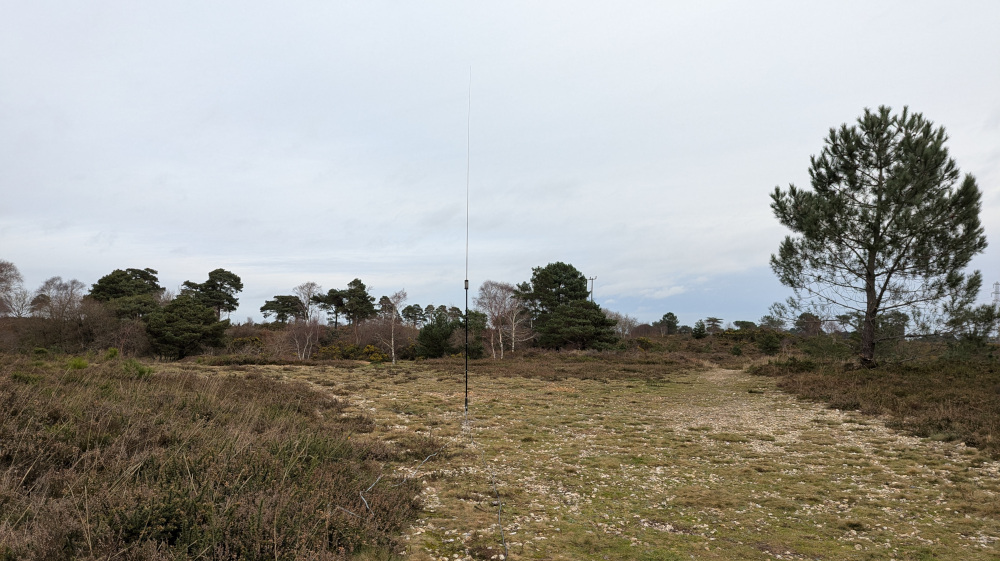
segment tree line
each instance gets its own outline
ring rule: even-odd
[[[47,280],[31,293],[23,285],[23,277],[13,263],[0,260],[0,315],[18,320],[5,322],[0,338],[3,348],[32,347],[72,351],[90,348],[114,347],[132,354],[150,353],[179,358],[200,352],[204,347],[220,346],[229,323],[221,315],[234,311],[238,304],[237,294],[244,289],[240,277],[224,268],[211,271],[204,282],[185,281],[176,296],[160,285],[155,269],[117,269],[101,278],[88,289],[77,279],[65,280],[57,276]]]
[[[854,124],[831,128],[819,155],[810,158],[810,189],[774,188],[770,205],[777,220],[791,231],[769,261],[773,272],[794,293],[785,303],[777,303],[758,322],[738,321],[728,327],[738,330],[793,330],[804,334],[835,333],[857,334],[860,364],[875,367],[877,346],[913,335],[960,336],[983,340],[997,327],[1000,311],[994,304],[973,305],[983,283],[979,270],[966,275],[964,269],[987,245],[980,219],[981,192],[972,174],[961,175],[945,144],[946,130],[907,108],[895,115],[888,106],[866,111]],[[297,355],[304,359],[325,342],[318,315],[323,311],[337,332],[342,318],[351,331],[354,345],[378,343],[393,361],[398,355],[435,356],[456,352],[455,331],[461,327],[473,334],[470,351],[500,357],[524,344],[548,348],[601,349],[644,330],[632,317],[603,309],[588,298],[586,277],[572,265],[557,262],[532,269],[531,280],[517,284],[486,280],[475,297],[476,310],[406,304],[405,290],[375,300],[359,278],[345,288],[324,291],[311,281],[263,303],[261,313],[292,333]],[[52,277],[34,292],[27,291],[14,264],[0,260],[0,316],[37,320],[24,330],[42,345],[91,344],[117,338],[123,345],[144,333],[153,352],[180,357],[219,343],[228,325],[221,315],[236,308],[236,294],[243,288],[238,276],[219,268],[202,283],[186,281],[176,297],[159,286],[154,269],[117,269],[94,284],[88,293],[80,281]],[[672,312],[647,327],[664,335],[689,333],[697,338],[722,331],[722,319],[708,316],[691,326],[680,325]],[[7,339],[19,337],[18,328],[0,334]]]
[[[318,341],[323,335],[318,315],[325,313],[328,326],[338,329],[342,318],[352,333],[355,348],[371,342],[385,350],[389,359],[422,357],[431,358],[465,352],[464,330],[469,329],[469,357],[489,355],[500,360],[508,353],[526,345],[553,349],[570,347],[578,349],[605,348],[617,342],[615,313],[605,311],[589,300],[585,275],[571,265],[558,262],[532,269],[531,280],[517,284],[488,280],[481,285],[473,299],[474,308],[467,312],[454,306],[408,303],[405,289],[376,300],[360,279],[353,280],[346,288],[323,291],[317,283],[309,282],[294,288],[291,294],[277,295],[261,307],[262,315],[294,330],[308,333],[301,338],[306,341]]]
[[[243,285],[239,275],[221,268],[211,271],[203,282],[185,281],[176,295],[161,286],[156,269],[148,268],[116,269],[88,287],[80,281],[52,277],[31,293],[23,285],[23,278],[14,263],[0,260],[0,317],[8,318],[0,331],[0,349],[41,348],[72,351],[113,346],[128,354],[148,354],[177,359],[214,349],[261,354],[265,339],[274,345],[271,354],[283,354],[283,346],[301,360],[323,352],[332,358],[376,357],[394,361],[401,358],[436,357],[465,352],[464,331],[468,327],[470,357],[489,355],[499,359],[522,347],[597,349],[613,346],[621,336],[613,329],[629,316],[603,310],[588,299],[585,275],[562,261],[533,269],[531,280],[517,284],[488,280],[480,286],[468,313],[454,306],[408,303],[405,289],[376,299],[361,279],[353,279],[346,287],[324,290],[316,282],[305,282],[266,301],[259,309],[267,322],[234,325],[223,317],[237,309]]]

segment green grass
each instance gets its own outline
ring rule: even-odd
[[[375,416],[375,435],[394,442],[425,433],[449,443],[450,456],[420,475],[427,507],[404,537],[407,559],[494,559],[502,551],[490,473],[495,473],[504,506],[504,527],[512,559],[716,559],[720,560],[811,559],[995,559],[1000,531],[1000,485],[993,477],[998,467],[977,451],[953,442],[920,441],[888,429],[877,420],[802,402],[776,390],[774,380],[692,363],[687,371],[662,357],[639,374],[645,378],[622,377],[616,363],[608,357],[579,360],[566,353],[486,364],[475,360],[470,371],[472,434],[479,448],[472,447],[462,424],[464,375],[448,360],[402,366],[344,370],[304,367],[281,372],[287,377],[305,379],[333,391],[354,386],[359,405]],[[570,370],[571,364],[605,366],[605,378],[595,369]]]

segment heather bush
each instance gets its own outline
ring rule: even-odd
[[[255,374],[208,377],[182,371],[163,374],[134,359],[88,365],[85,376],[64,368],[65,363],[0,354],[0,516],[0,559],[176,559],[201,557],[213,559],[342,559],[365,550],[382,559],[394,551],[395,537],[417,512],[418,483],[387,476],[361,500],[361,494],[385,471],[382,461],[408,458],[407,453],[372,438],[373,422],[368,416],[344,415],[345,403],[302,384],[285,382]]]
[[[807,399],[819,401],[839,409],[859,410],[867,414],[888,416],[890,426],[907,430],[919,436],[945,440],[958,440],[986,451],[995,457],[1000,457],[1000,403],[995,397],[1000,385],[1000,366],[995,345],[983,346],[977,352],[966,351],[957,356],[953,355],[956,345],[939,344],[936,348],[925,343],[914,342],[904,345],[915,356],[910,360],[883,364],[873,369],[860,368],[853,361],[792,358],[750,367],[749,371],[754,374],[778,377],[778,387]]]

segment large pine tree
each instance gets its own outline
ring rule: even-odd
[[[961,176],[945,145],[945,130],[906,108],[896,116],[884,105],[874,112],[866,109],[855,125],[831,129],[820,155],[811,157],[810,172],[812,191],[789,186],[789,190],[774,189],[771,207],[779,221],[794,232],[781,243],[778,254],[771,257],[771,266],[782,283],[794,289],[793,303],[838,314],[846,311],[862,315],[860,358],[863,366],[875,366],[876,330],[880,316],[896,311],[918,312],[934,305],[954,309],[970,305],[982,283],[979,271],[967,276],[962,272],[974,255],[985,250],[986,240],[979,220],[981,193],[972,175]]]
[[[560,348],[571,345],[581,349],[614,343],[615,337],[612,327],[617,323],[606,316],[598,305],[588,300],[587,278],[572,265],[556,261],[543,267],[533,267],[530,283],[521,283],[518,287],[518,297],[527,304],[533,315],[534,328],[538,334],[538,345],[549,348]]]

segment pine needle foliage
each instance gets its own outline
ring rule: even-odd
[[[780,222],[792,231],[771,258],[771,267],[782,283],[794,290],[793,306],[825,311],[824,317],[856,313],[863,317],[860,357],[864,366],[875,366],[876,329],[880,316],[895,311],[907,313],[911,319],[925,318],[929,312],[953,313],[972,304],[982,282],[978,271],[968,276],[962,272],[972,258],[986,248],[985,234],[979,220],[981,194],[973,175],[961,175],[945,144],[947,137],[944,129],[906,108],[896,116],[884,105],[875,111],[866,110],[855,125],[831,129],[820,155],[811,157],[810,173],[812,191],[790,185],[788,190],[774,189],[771,207]]]

